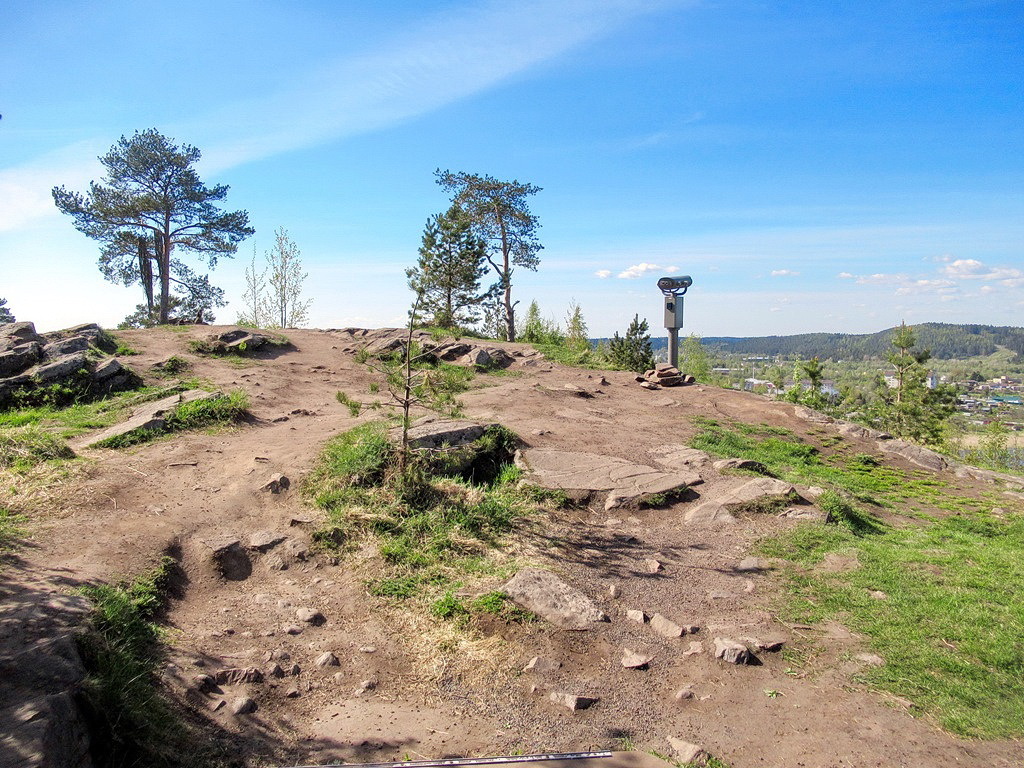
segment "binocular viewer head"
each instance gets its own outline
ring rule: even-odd
[[[685,292],[687,288],[692,285],[692,278],[686,274],[685,276],[667,277],[660,278],[657,282],[658,288],[665,294],[680,292]]]

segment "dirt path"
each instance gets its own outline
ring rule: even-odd
[[[175,630],[167,681],[224,731],[238,735],[242,753],[254,760],[372,760],[634,746],[667,752],[669,734],[699,743],[733,766],[1019,766],[1024,750],[1012,742],[967,742],[950,737],[893,702],[850,683],[858,663],[841,660],[859,641],[838,625],[817,638],[831,664],[795,675],[779,653],[762,653],[760,666],[733,667],[710,657],[714,636],[793,639],[801,630],[782,626],[772,617],[773,576],[735,570],[756,539],[794,521],[745,519],[734,525],[682,524],[685,502],[641,512],[567,511],[517,535],[515,549],[540,564],[550,565],[602,607],[612,621],[588,632],[564,632],[542,624],[488,627],[478,636],[450,636],[443,648],[431,647],[440,631],[367,595],[362,581],[375,565],[372,551],[334,562],[308,553],[311,510],[296,491],[326,439],[358,422],[333,398],[338,389],[362,393],[371,379],[328,331],[290,331],[294,348],[271,359],[239,363],[190,355],[185,344],[210,328],[124,332],[123,339],[141,353],[128,362],[140,372],[175,353],[191,362],[190,374],[250,393],[252,423],[215,435],[187,434],[126,451],[92,450],[74,503],[40,522],[31,544],[4,573],[4,612],[0,618],[0,652],[54,633],[56,623],[74,624],[81,604],[39,608],[77,584],[135,573],[169,550],[180,556],[187,581],[169,617]],[[742,393],[697,386],[649,392],[636,387],[631,375],[566,369],[526,356],[503,376],[478,376],[485,385],[464,395],[467,417],[500,421],[533,446],[600,453],[649,464],[658,446],[686,443],[694,416],[778,425],[809,436],[812,426],[795,418],[791,407]],[[191,689],[195,675],[233,667],[268,668],[275,663],[284,673],[258,684],[224,685],[224,696],[212,697]],[[624,617],[629,608],[701,626],[696,636],[666,640]],[[248,560],[225,577],[215,568],[214,550],[237,538]],[[572,713],[547,700],[551,690],[600,696],[597,706]],[[257,712],[240,716],[208,705],[243,694],[254,697]],[[655,656],[647,671],[624,670],[618,661],[627,646]],[[560,661],[561,667],[545,674],[520,672],[531,656]],[[260,489],[275,472],[291,478],[291,489],[277,494]],[[711,499],[727,482],[709,476],[697,493]],[[296,618],[299,608],[313,608],[325,618],[320,626]],[[692,640],[703,644],[703,654],[684,655]],[[248,549],[257,533],[272,545]],[[694,698],[677,700],[675,694],[688,686]],[[648,559],[658,559],[662,569],[649,573]],[[327,652],[338,664],[316,666]]]

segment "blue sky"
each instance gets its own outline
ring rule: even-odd
[[[1023,325],[1024,305],[1024,2],[818,2],[631,0],[380,2],[182,0],[173,6],[141,0],[5,0],[0,7],[0,290],[17,316],[46,330],[92,320],[112,327],[141,301],[141,290],[105,283],[95,265],[99,249],[55,210],[49,192],[55,184],[81,190],[102,172],[96,159],[123,135],[151,127],[203,150],[203,180],[231,185],[226,206],[248,210],[257,235],[211,274],[232,302],[218,312],[218,322],[233,322],[240,308],[243,272],[254,245],[261,257],[282,225],[302,250],[314,327],[401,325],[410,301],[403,270],[414,263],[425,220],[448,205],[432,174],[438,167],[530,182],[543,188],[532,203],[544,247],[538,272],[517,271],[513,296],[559,320],[575,300],[595,336],[624,330],[635,312],[660,326],[659,275],[691,273],[685,330],[707,336],[876,331],[904,320]]]

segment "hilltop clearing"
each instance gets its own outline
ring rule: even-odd
[[[136,355],[119,358],[151,387],[241,393],[248,400],[247,416],[232,426],[160,432],[156,439],[121,448],[85,447],[104,424],[67,426],[41,414],[34,428],[67,433],[80,457],[9,474],[1,505],[25,518],[0,571],[0,765],[44,765],[41,755],[77,755],[86,767],[89,724],[79,713],[80,660],[70,640],[91,607],[75,590],[149,572],[169,555],[160,684],[227,765],[278,765],[624,748],[672,753],[670,737],[698,744],[728,766],[1013,766],[1022,760],[1020,637],[988,636],[998,623],[1012,636],[1024,623],[1015,583],[1024,501],[1021,484],[948,469],[861,427],[826,422],[801,408],[742,392],[699,386],[643,389],[630,373],[570,369],[544,360],[527,345],[482,342],[503,365],[467,376],[463,415],[477,424],[497,423],[517,436],[519,473],[505,486],[454,489],[474,511],[500,492],[519,513],[477,535],[457,526],[426,545],[397,530],[396,514],[364,474],[329,498],[309,490],[324,472],[320,457],[330,439],[381,417],[370,410],[353,417],[335,393],[366,394],[380,379],[356,358],[361,339],[381,342],[382,332],[292,330],[284,343],[235,354],[206,354],[202,341],[222,327],[163,327],[116,334]],[[994,585],[987,599],[931,605],[917,588],[978,589],[997,567],[1011,590]],[[551,487],[529,511],[520,506],[518,479]],[[986,537],[992,569],[980,570],[973,537]],[[473,345],[450,352],[463,365],[480,360]],[[957,695],[973,676],[987,692]],[[543,595],[570,613],[560,619]],[[887,638],[880,624],[906,633]]]

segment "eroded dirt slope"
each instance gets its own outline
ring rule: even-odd
[[[686,510],[735,486],[736,478],[706,470],[690,496],[660,509],[604,511],[600,501],[525,526],[513,536],[509,556],[551,568],[597,603],[611,620],[585,632],[566,632],[545,623],[482,626],[473,633],[454,633],[367,594],[363,583],[377,565],[372,551],[337,560],[309,552],[309,533],[316,515],[297,491],[327,438],[358,423],[334,398],[336,391],[364,392],[372,377],[329,331],[290,331],[293,347],[259,360],[236,362],[190,354],[186,342],[212,332],[209,327],[122,333],[139,354],[125,361],[141,374],[172,354],[190,361],[190,374],[250,393],[252,421],[219,434],[185,434],[134,449],[82,451],[89,461],[71,494],[37,525],[31,544],[3,574],[6,607],[0,630],[4,651],[50,633],[64,614],[72,624],[81,605],[47,606],[75,585],[139,572],[167,551],[180,557],[186,578],[171,611],[173,653],[166,683],[237,742],[239,752],[252,762],[415,759],[443,756],[564,751],[632,745],[667,752],[669,734],[698,743],[733,766],[891,766],[1020,765],[1019,743],[958,741],[884,697],[850,683],[861,641],[836,624],[823,633],[781,624],[773,616],[772,571],[738,567],[757,538],[800,521],[747,516],[732,524],[683,522]],[[696,416],[786,427],[815,443],[825,429],[796,417],[791,406],[736,392],[698,386],[646,391],[629,374],[561,368],[534,355],[525,345],[503,345],[520,356],[505,376],[479,375],[463,400],[468,418],[499,421],[533,447],[604,454],[654,466],[662,446],[686,444]],[[811,633],[825,650],[820,667],[794,676],[779,652],[762,652],[759,666],[731,666],[713,658],[713,637],[789,642]],[[225,682],[217,692],[193,690],[195,675],[248,666],[261,670],[263,682]],[[626,617],[630,609],[701,627],[696,634],[667,639]],[[548,700],[552,691],[599,697],[586,711],[572,712]],[[626,647],[654,657],[646,670],[625,669],[619,662]],[[218,568],[214,555],[236,539],[243,555]],[[560,665],[546,672],[520,671],[536,655]],[[289,489],[274,494],[262,488],[278,472],[291,480]],[[254,699],[256,711],[235,715],[230,704],[243,695]],[[846,436],[848,450],[875,453],[874,442]],[[300,609],[318,611],[323,618],[304,622]]]

